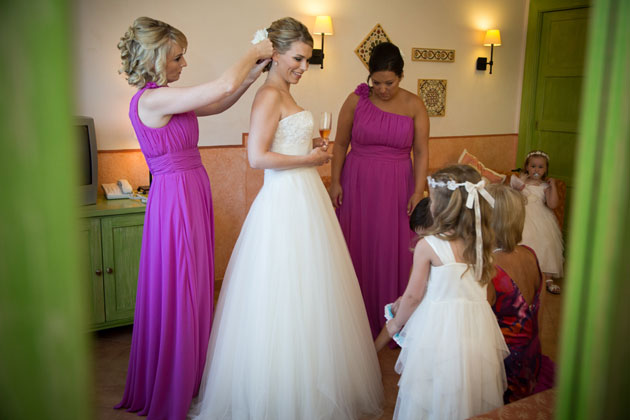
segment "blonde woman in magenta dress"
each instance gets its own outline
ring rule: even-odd
[[[132,341],[124,396],[115,408],[123,408],[153,420],[181,420],[185,418],[192,399],[198,392],[204,367],[212,317],[214,276],[214,227],[210,184],[197,147],[199,132],[197,117],[219,113],[233,105],[261,73],[272,50],[270,43],[251,46],[241,59],[215,80],[197,86],[171,87],[179,78],[186,63],[184,55],[188,42],[184,34],[166,23],[146,17],[136,19],[119,43],[123,68],[129,84],[139,89],[130,101],[129,116],[153,178],[146,209],[139,269]]]

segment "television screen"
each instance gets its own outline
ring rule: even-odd
[[[95,134],[94,120],[89,117],[79,116],[75,116],[74,126],[77,145],[76,154],[78,161],[77,183],[79,190],[79,196],[80,204],[84,205],[96,203],[98,187],[98,165],[97,148]]]
[[[88,127],[85,124],[76,126],[77,131],[79,166],[79,175],[78,179],[79,185],[88,185],[92,183],[92,170],[90,148],[90,140]]]

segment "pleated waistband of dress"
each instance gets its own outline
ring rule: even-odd
[[[193,148],[169,153],[159,156],[146,159],[149,169],[153,175],[158,175],[174,173],[195,169],[203,166],[200,154],[198,148]]]
[[[388,161],[404,161],[410,159],[410,152],[406,150],[379,147],[369,148],[363,146],[360,148],[354,148],[350,150],[350,154],[356,155],[356,157],[379,160]]]

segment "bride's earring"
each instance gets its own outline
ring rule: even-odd
[[[278,62],[277,61],[273,61],[273,65],[277,66],[278,64]]]

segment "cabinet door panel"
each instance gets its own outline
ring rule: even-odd
[[[85,279],[84,288],[87,298],[89,307],[87,311],[90,317],[87,322],[91,325],[104,322],[105,320],[104,297],[101,241],[101,230],[100,219],[96,218],[89,219],[81,219],[80,228],[80,247],[83,278]]]
[[[106,319],[108,322],[128,319],[132,321],[134,313],[137,281],[141,247],[144,218],[144,214],[129,214],[102,218],[102,232],[105,302]]]

